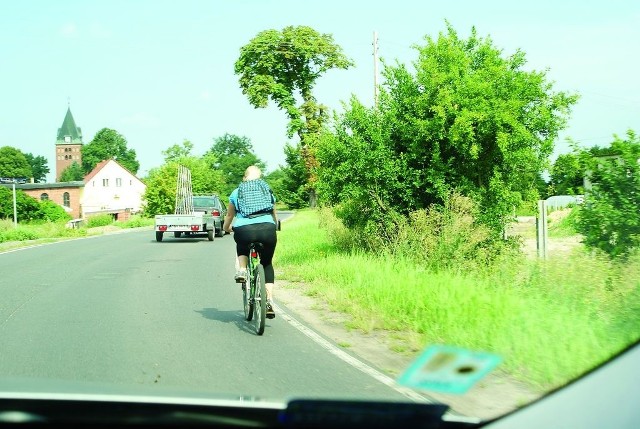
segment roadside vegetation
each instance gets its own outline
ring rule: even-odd
[[[69,227],[66,220],[54,222],[48,221],[41,221],[21,222],[15,227],[13,221],[8,219],[0,220],[0,251],[46,242],[82,237],[91,235],[102,234],[105,226],[114,229],[119,229],[145,227],[153,225],[153,220],[137,215],[132,216],[128,221],[114,221],[112,215],[101,215],[95,217],[89,218],[87,222],[76,228]]]
[[[462,266],[450,263],[450,243],[432,236],[431,231],[415,228],[404,237],[413,240],[436,240],[424,246],[445,247],[443,251],[428,254],[411,247],[410,251],[399,251],[391,246],[380,247],[376,252],[365,251],[357,236],[345,228],[329,209],[299,211],[280,232],[276,264],[288,281],[302,283],[306,293],[326,301],[332,309],[350,315],[348,327],[366,332],[383,329],[394,338],[393,350],[414,355],[430,344],[448,344],[498,353],[505,359],[498,369],[538,389],[546,390],[563,384],[609,358],[640,337],[640,254],[636,253],[625,263],[613,261],[604,254],[590,252],[580,245],[568,255],[551,255],[547,262],[524,257],[520,252],[505,252],[488,266],[485,260],[469,258]],[[461,239],[473,232],[454,226],[450,231]],[[460,220],[461,212],[451,212],[449,221],[455,226]]]
[[[286,164],[266,175],[282,208],[322,207],[300,211],[280,233],[276,263],[289,281],[303,283],[306,291],[352,317],[348,326],[365,331],[384,330],[393,334],[395,351],[415,354],[431,343],[445,343],[498,353],[505,358],[500,370],[545,391],[566,382],[640,339],[640,138],[630,129],[624,137],[614,136],[610,148],[578,148],[549,162],[556,141],[580,95],[556,90],[544,71],[529,70],[525,53],[519,50],[509,55],[472,29],[468,38],[462,38],[448,22],[438,36],[425,36],[412,64],[384,61],[378,97],[372,107],[353,96],[342,104],[343,110],[331,112],[314,93],[317,80],[326,73],[346,70],[355,66],[331,37],[304,26],[262,31],[242,48],[234,67],[242,91],[252,106],[263,109],[273,102],[288,118],[286,137],[297,137],[297,144],[284,143]],[[147,172],[143,218],[136,216],[126,222],[114,222],[109,215],[94,217],[75,230],[64,227],[69,215],[55,203],[38,201],[18,192],[17,201],[20,224],[14,229],[12,195],[0,186],[0,248],[18,244],[101,233],[104,229],[153,225],[153,215],[174,211],[177,166],[189,167],[194,193],[216,193],[226,198],[250,164],[267,168],[254,152],[249,138],[225,133],[203,154],[193,154],[194,145],[187,140],[163,150],[164,164]],[[517,216],[535,216],[537,201],[555,195],[584,195],[583,203],[564,218],[554,218],[548,226],[551,239],[575,238],[575,249],[539,261],[521,250],[536,234],[507,234]],[[78,180],[103,158],[129,159],[127,167],[136,174],[139,164],[123,137],[114,130],[104,129],[83,150],[83,164],[69,169],[67,180]],[[8,148],[0,148],[0,177],[37,177],[43,170],[42,159]]]

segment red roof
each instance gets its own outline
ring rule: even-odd
[[[115,163],[130,174],[135,178],[142,183],[142,182],[138,177],[123,166],[117,162],[118,161],[111,159],[107,159],[109,160],[104,160],[98,163],[90,173],[85,176],[84,181],[85,184],[89,182],[95,175],[111,161]]]

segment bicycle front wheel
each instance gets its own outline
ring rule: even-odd
[[[264,267],[260,264],[256,267],[254,276],[255,282],[254,316],[255,330],[258,336],[264,334],[266,311],[266,291],[264,271]]]

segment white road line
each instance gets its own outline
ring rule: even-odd
[[[435,403],[437,402],[420,394],[410,389],[399,386],[393,379],[370,366],[342,350],[291,316],[274,303],[274,306],[282,318],[319,345],[331,353],[345,362],[391,388],[410,399],[416,402],[427,403]]]

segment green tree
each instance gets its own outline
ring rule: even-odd
[[[285,203],[288,207],[293,209],[308,206],[310,198],[308,173],[302,153],[301,144],[294,146],[290,144],[286,144],[284,149],[286,166],[282,168],[283,174],[281,192],[279,196],[280,200]]]
[[[72,216],[64,210],[64,208],[58,204],[50,200],[39,201],[39,209],[36,215],[37,218],[50,222],[68,221],[68,220],[72,219]]]
[[[39,201],[20,190],[16,189],[16,207],[17,217],[19,222],[36,220],[41,218],[40,206]],[[0,219],[13,219],[13,190],[0,185]]]
[[[278,202],[284,201],[282,196],[284,192],[283,182],[285,177],[285,173],[281,167],[277,169],[270,172],[264,176],[265,181],[269,184]]]
[[[222,172],[225,180],[225,187],[223,191],[223,198],[227,198],[242,180],[247,167],[254,165],[260,167],[263,172],[266,168],[266,164],[254,153],[252,144],[249,138],[242,136],[232,135],[227,133],[221,137],[216,138],[213,145],[207,153],[212,153],[215,157],[216,161],[212,167]]]
[[[169,162],[177,160],[183,157],[190,156],[194,145],[190,141],[185,139],[181,145],[177,144],[174,144],[164,151],[162,151],[163,157],[164,155],[165,162]]]
[[[220,194],[224,186],[224,180],[220,171],[214,170],[210,167],[215,162],[215,158],[210,154],[201,157],[185,156],[167,162],[160,167],[150,170],[148,177],[145,182],[147,186],[143,198],[145,206],[144,212],[149,217],[159,214],[174,213],[178,170],[179,164],[189,168],[191,172],[192,190],[194,194]]]
[[[479,221],[490,227],[495,237],[499,237],[521,201],[530,199],[536,188],[539,174],[546,168],[558,132],[566,125],[566,118],[577,97],[560,92],[553,92],[544,72],[524,71],[525,55],[520,50],[507,57],[486,38],[479,37],[474,28],[467,40],[462,40],[448,23],[447,30],[436,39],[426,37],[424,46],[417,46],[418,58],[414,63],[415,74],[402,64],[384,67],[385,82],[381,89],[379,108],[367,108],[354,98],[335,122],[333,133],[322,136],[318,153],[324,197],[331,204],[340,204],[342,214],[354,225],[362,226],[392,211],[405,215],[412,211],[442,204],[453,190],[472,198],[479,206]]]
[[[139,168],[139,163],[137,159],[135,150],[127,148],[127,142],[125,138],[116,131],[108,128],[102,128],[94,137],[92,141],[82,147],[82,167],[85,174],[91,172],[99,162],[110,159],[114,159],[125,168],[135,175]]]
[[[587,177],[591,186],[585,189],[585,197],[578,214],[577,229],[584,237],[585,246],[602,250],[612,257],[626,256],[634,249],[640,248],[640,138],[630,129],[625,140],[616,135],[608,151],[582,151],[582,159],[587,169]],[[596,157],[592,152],[608,154]]]
[[[328,109],[317,101],[312,91],[319,77],[332,69],[347,69],[353,65],[352,61],[345,56],[330,34],[321,34],[307,26],[289,26],[280,31],[274,29],[262,31],[247,44],[241,48],[239,59],[235,62],[235,72],[239,77],[240,86],[252,105],[257,108],[267,107],[270,99],[286,113],[289,120],[287,130],[288,137],[298,134],[302,153],[308,175],[313,183],[314,170],[317,164],[311,147],[314,139],[309,137],[317,134],[328,118]]]
[[[25,155],[18,149],[8,146],[0,147],[0,177],[5,178],[24,178],[29,179],[32,175],[32,169]]]
[[[574,153],[563,154],[558,156],[553,165],[550,173],[551,179],[551,184],[555,195],[578,195],[583,193],[584,167],[580,165],[580,160],[578,155]]]
[[[45,182],[47,174],[50,172],[46,158],[42,155],[36,156],[30,153],[26,153],[25,157],[30,165],[31,166],[32,174],[35,183]]]
[[[74,161],[68,167],[64,169],[60,176],[59,181],[60,182],[80,181],[84,180],[85,174],[82,168],[78,162]]]

